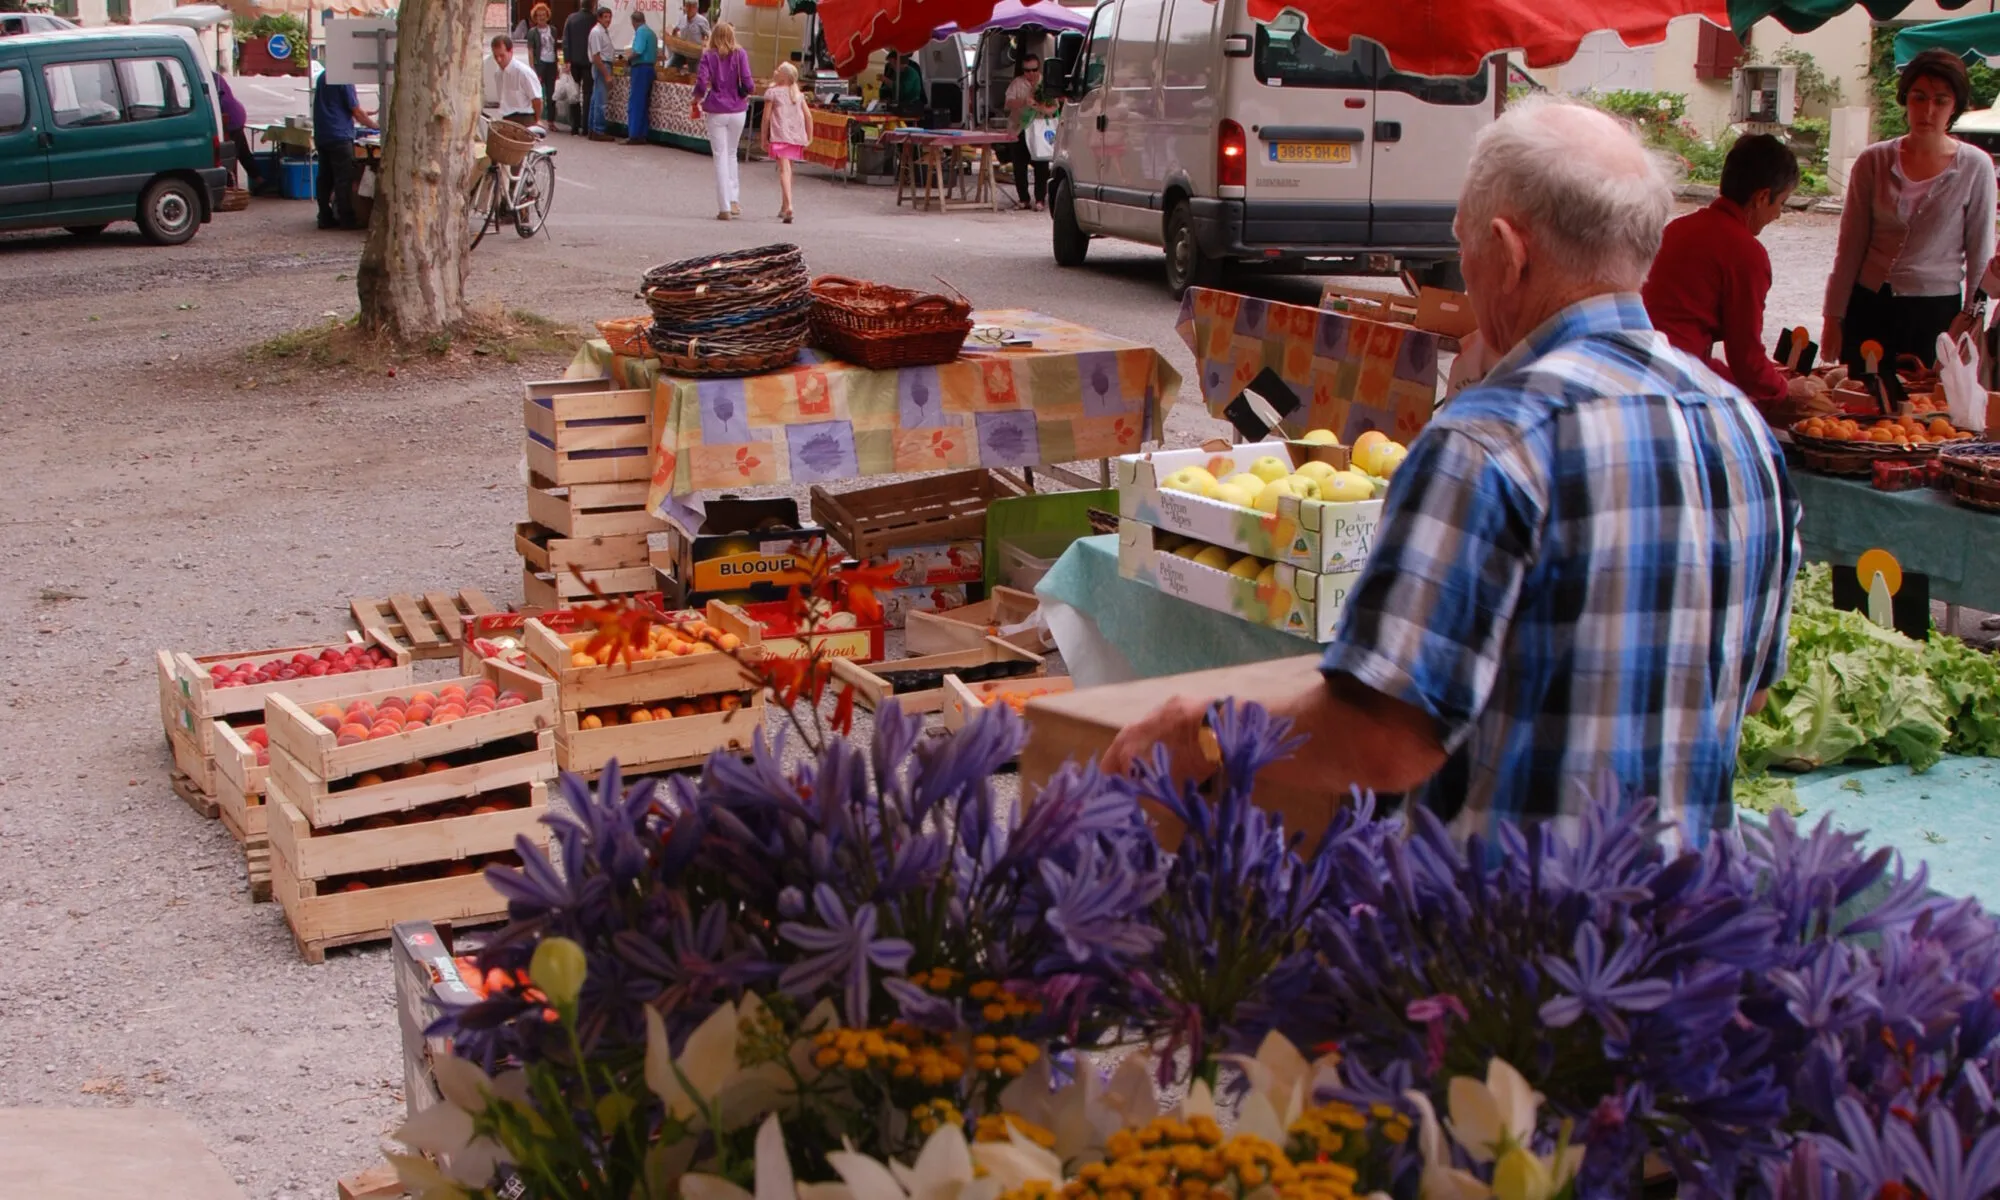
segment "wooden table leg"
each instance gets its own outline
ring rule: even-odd
[[[1000,212],[999,193],[996,175],[997,157],[994,146],[988,144],[981,147],[981,175],[980,184],[989,207],[994,212]]]

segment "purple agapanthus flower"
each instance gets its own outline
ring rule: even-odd
[[[796,995],[806,995],[838,979],[843,982],[846,1021],[859,1028],[868,1024],[872,968],[899,973],[906,969],[914,949],[906,939],[877,936],[877,908],[872,904],[856,905],[851,914],[830,885],[822,884],[814,889],[813,898],[820,925],[784,921],[778,928],[781,938],[807,952],[810,956],[784,969],[779,986]]]
[[[1619,927],[1620,945],[1607,959],[1602,935],[1596,923],[1581,924],[1575,936],[1572,959],[1550,956],[1543,958],[1541,966],[1565,994],[1542,1005],[1539,1016],[1549,1026],[1559,1028],[1572,1024],[1587,1014],[1596,1018],[1610,1036],[1623,1042],[1630,1034],[1623,1013],[1648,1012],[1659,1008],[1673,996],[1673,982],[1663,978],[1634,978],[1647,956],[1643,937],[1628,920]]]

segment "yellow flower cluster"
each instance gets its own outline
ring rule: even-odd
[[[1212,1118],[1181,1119],[1162,1117],[1137,1130],[1119,1131],[1108,1140],[1106,1162],[1087,1164],[1061,1190],[1061,1200],[1234,1200],[1268,1184],[1281,1200],[1351,1200],[1358,1173],[1344,1164],[1328,1162],[1293,1164],[1278,1146],[1248,1134],[1226,1138]],[[1055,1200],[1048,1190],[1031,1188],[1010,1194],[1005,1200]]]
[[[919,971],[908,975],[908,982],[917,987],[941,993],[950,991],[965,978],[963,973],[943,966],[926,971]]]
[[[911,1120],[920,1133],[927,1138],[943,1127],[949,1125],[963,1125],[964,1118],[959,1109],[946,1099],[937,1098],[917,1105],[910,1110]]]
[[[901,1040],[877,1030],[838,1029],[821,1032],[815,1036],[814,1064],[823,1069],[830,1069],[837,1066],[856,1071],[906,1062],[912,1057],[912,1048]]]
[[[989,1143],[1008,1142],[1010,1128],[1045,1149],[1053,1149],[1056,1141],[1055,1134],[1046,1128],[1011,1113],[982,1115],[976,1124],[975,1141]]]
[[[1040,1058],[1041,1052],[1037,1046],[1016,1037],[980,1035],[973,1038],[974,1067],[983,1072],[998,1072],[1009,1077],[1018,1077]]]
[[[824,1031],[814,1037],[814,1063],[822,1069],[842,1068],[853,1071],[885,1069],[897,1080],[915,1080],[931,1089],[963,1079],[969,1067],[968,1051],[960,1044],[939,1041],[925,1032],[901,1021],[879,1029],[844,1029]]]
[[[1365,1151],[1367,1144],[1367,1131],[1372,1120],[1382,1137],[1393,1144],[1404,1144],[1413,1126],[1409,1118],[1386,1104],[1373,1104],[1365,1115],[1356,1107],[1336,1101],[1305,1110],[1289,1129],[1289,1135],[1306,1156],[1342,1157]]]
[[[1043,1009],[1039,1001],[1018,996],[1003,989],[997,981],[983,980],[971,985],[966,994],[982,1004],[981,1017],[991,1025],[1012,1019],[1039,1014]]]

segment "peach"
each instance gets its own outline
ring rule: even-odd
[[[340,738],[353,737],[365,739],[368,733],[368,726],[353,722],[348,722],[341,725],[335,732]]]
[[[379,702],[379,708],[383,710],[394,709],[402,709],[407,707],[411,702],[400,696],[390,695]]]
[[[399,778],[406,779],[418,777],[425,773],[425,764],[421,761],[417,761],[405,765],[399,773]]]
[[[385,781],[382,775],[372,772],[368,772],[357,776],[354,782],[354,787],[367,787],[380,785]]]
[[[627,712],[627,722],[632,723],[650,722],[654,719],[651,711],[643,707],[636,707]]]
[[[603,719],[594,714],[586,714],[579,720],[579,728],[585,730],[601,729],[604,724]]]
[[[404,713],[403,719],[407,721],[413,720],[428,721],[435,710],[431,704],[412,704]]]
[[[340,887],[339,891],[343,893],[349,893],[370,890],[370,884],[357,880],[348,882]]]
[[[409,703],[413,705],[421,704],[435,707],[438,698],[434,693],[427,691],[419,691],[410,696]]]
[[[431,774],[444,772],[454,769],[450,763],[442,761],[429,762],[424,773]]]
[[[466,694],[463,686],[454,683],[446,685],[440,688],[437,694],[440,699],[463,698]]]
[[[672,706],[672,714],[676,717],[686,717],[699,715],[699,709],[693,701],[681,701]]]
[[[654,708],[652,711],[652,719],[656,721],[662,721],[670,719],[673,715],[667,706],[662,705]]]
[[[316,719],[319,724],[328,730],[337,733],[344,722],[344,717],[336,713],[331,715],[320,715]]]
[[[505,709],[520,706],[524,704],[525,700],[517,695],[507,695],[500,698],[497,705],[498,709]]]
[[[367,733],[357,735],[347,733],[337,734],[336,746],[346,746],[358,744],[367,740]]]

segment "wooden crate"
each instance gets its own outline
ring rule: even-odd
[[[1001,663],[1022,663],[1030,668],[1018,678],[1041,678],[1047,670],[1043,659],[997,638],[987,637],[970,648],[875,664],[872,669],[845,659],[831,660],[835,682],[854,688],[857,703],[872,712],[893,696],[904,712],[921,714],[941,711],[946,706],[947,694],[943,678],[957,678],[955,671]],[[937,671],[941,677],[936,686],[897,693],[895,682],[884,674]]]
[[[170,786],[174,793],[199,815],[207,819],[216,819],[220,814],[215,792],[214,770],[211,759],[202,753],[194,735],[169,725],[166,733],[171,759],[169,776]]]
[[[569,539],[663,532],[668,526],[647,507],[650,480],[562,485],[532,472],[526,491],[528,520]]]
[[[1073,691],[1073,680],[1067,676],[992,681],[968,685],[953,674],[945,677],[946,704],[941,713],[943,728],[953,731],[960,730],[983,705],[997,696],[1009,693],[1053,693]]]
[[[548,760],[539,735],[555,727],[554,685],[544,677],[497,660],[487,660],[478,673],[421,687],[411,686],[337,698],[342,707],[361,699],[375,704],[393,695],[405,698],[456,683],[467,687],[486,679],[500,691],[518,691],[525,703],[345,746],[305,708],[281,695],[267,705],[267,726],[272,746],[270,787],[284,786],[287,794],[319,828],[508,785],[540,781],[553,773],[533,774]],[[434,775],[361,787],[352,784],[362,774],[448,756],[466,760]],[[537,749],[516,749],[525,740]]]
[[[935,613],[912,610],[906,618],[904,646],[909,654],[932,654],[973,647],[985,636],[996,637],[1028,652],[1042,654],[1054,648],[1045,628],[1036,627],[1009,634],[999,632],[1003,627],[1024,623],[1039,609],[1039,600],[1033,593],[997,586],[987,598],[965,606]]]
[[[522,576],[523,607],[530,610],[560,608],[576,603],[588,601],[593,594],[591,584],[605,597],[659,592],[661,586],[659,572],[649,563],[632,567],[584,571],[580,579],[576,573],[566,570],[548,574],[541,573],[531,566],[524,565]]]
[[[394,1169],[386,1165],[376,1165],[353,1175],[337,1179],[336,1200],[401,1200],[407,1193]]]
[[[429,659],[454,657],[467,619],[500,611],[477,589],[466,588],[455,593],[427,592],[419,595],[399,593],[385,598],[356,597],[349,604],[356,627],[385,643],[406,648],[412,658]]]
[[[652,703],[702,695],[740,691],[750,687],[741,664],[731,655],[717,651],[683,657],[580,667],[571,664],[572,645],[589,641],[589,631],[559,634],[537,619],[529,619],[523,626],[522,639],[529,656],[557,683],[557,703],[564,712]],[[763,654],[762,629],[734,607],[711,600],[702,615],[709,624],[740,638],[744,652],[753,657]]]
[[[996,472],[977,468],[835,494],[818,485],[811,487],[811,516],[856,559],[868,560],[898,547],[984,538],[987,509],[992,500],[1020,495],[1020,490]]]
[[[650,565],[647,535],[643,533],[577,538],[570,538],[532,523],[518,523],[516,527],[516,547],[526,564],[542,574],[566,574],[572,570],[605,571]]]
[[[565,380],[527,383],[523,407],[526,458],[530,472],[559,486],[651,480],[655,437],[652,419],[653,397],[650,389],[613,390],[607,380]]]
[[[614,758],[626,776],[698,766],[714,751],[724,749],[748,750],[764,724],[766,709],[764,693],[759,689],[737,710],[589,729],[581,728],[582,713],[564,710],[556,737],[556,754],[560,769],[594,779]]]
[[[175,718],[206,760],[215,754],[213,723],[217,718],[261,713],[269,696],[282,695],[308,703],[350,693],[400,686],[411,682],[410,652],[371,633],[348,641],[250,652],[199,656],[161,651],[156,658],[164,682],[181,696]],[[208,668],[246,662],[259,663],[304,652],[315,655],[328,648],[339,650],[364,640],[383,649],[393,659],[393,666],[370,670],[224,688],[215,687]]]
[[[260,766],[258,748],[244,738],[249,726],[243,729],[220,722],[216,733],[217,751],[214,761],[215,793],[221,821],[243,848],[251,902],[270,900],[269,842],[267,826],[266,784],[270,769],[268,762]]]

